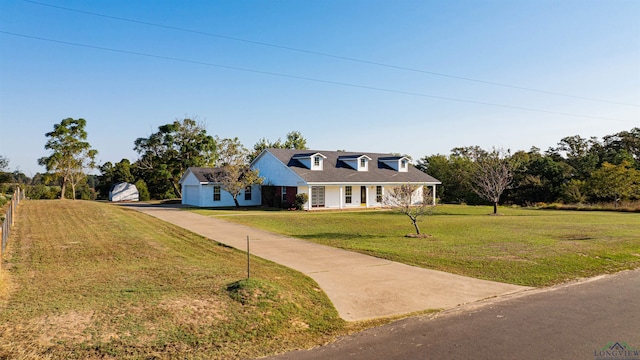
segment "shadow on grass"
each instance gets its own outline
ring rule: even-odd
[[[389,235],[371,234],[353,234],[337,232],[323,232],[325,233],[304,234],[296,235],[295,238],[306,239],[323,239],[346,240],[362,239],[381,238],[387,238]]]

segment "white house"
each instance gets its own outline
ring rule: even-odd
[[[139,192],[137,188],[134,184],[124,182],[120,182],[122,183],[113,184],[109,191],[109,201],[115,202],[130,201],[139,201]]]
[[[252,161],[251,167],[258,170],[264,179],[263,194],[274,193],[282,203],[293,204],[297,193],[306,193],[310,198],[304,209],[311,210],[322,208],[338,209],[368,207],[380,207],[385,194],[393,188],[403,184],[420,185],[416,199],[422,199],[422,186],[431,187],[434,204],[436,197],[436,186],[440,181],[412,166],[407,157],[388,154],[287,149],[266,149]]]
[[[182,196],[182,204],[190,205],[198,207],[231,207],[236,205],[231,194],[223,190],[220,184],[214,180],[220,171],[220,168],[208,168],[190,167],[185,172],[179,182],[181,184]],[[256,206],[261,204],[261,190],[260,185],[253,185],[245,189],[237,198],[240,206]]]

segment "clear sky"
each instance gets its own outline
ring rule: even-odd
[[[565,1],[561,0],[482,1],[370,0],[141,1],[129,0],[0,0],[0,154],[10,159],[10,170],[20,170],[30,176],[45,170],[37,165],[37,159],[45,155],[45,134],[64,118],[86,118],[90,145],[99,151],[99,163],[138,159],[132,147],[136,138],[149,136],[159,126],[187,116],[204,121],[210,135],[239,138],[248,149],[262,137],[274,140],[293,130],[301,131],[311,149],[405,153],[416,159],[436,153],[448,154],[453,147],[474,145],[526,150],[536,146],[545,150],[566,136],[599,137],[640,126],[640,0]]]

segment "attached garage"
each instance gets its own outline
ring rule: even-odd
[[[200,198],[199,193],[200,195],[199,185],[182,185],[182,204],[185,204],[195,206],[200,206]]]
[[[217,168],[202,168],[190,167],[185,173],[180,180],[182,195],[182,204],[200,207],[233,207],[235,204],[233,197],[229,192],[223,190],[220,184],[215,181],[220,170]],[[242,191],[237,198],[240,206],[257,206],[261,205],[261,185],[254,185],[249,188]]]

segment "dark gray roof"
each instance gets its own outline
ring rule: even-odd
[[[195,176],[198,181],[202,183],[212,182],[216,182],[215,178],[222,173],[222,168],[211,168],[193,167],[188,168]]]
[[[381,159],[390,160],[403,158],[390,154],[369,153],[361,152],[348,152],[313,150],[281,149],[266,149],[284,164],[307,182],[362,182],[401,183],[407,182],[424,183],[440,183],[440,181],[410,165],[407,172],[399,172],[378,160]],[[323,171],[311,170],[306,167],[298,160],[293,156],[304,154],[313,155],[319,153],[327,157],[323,161]],[[368,171],[358,171],[352,168],[338,158],[353,158],[362,156],[367,155],[371,160],[368,167]]]

